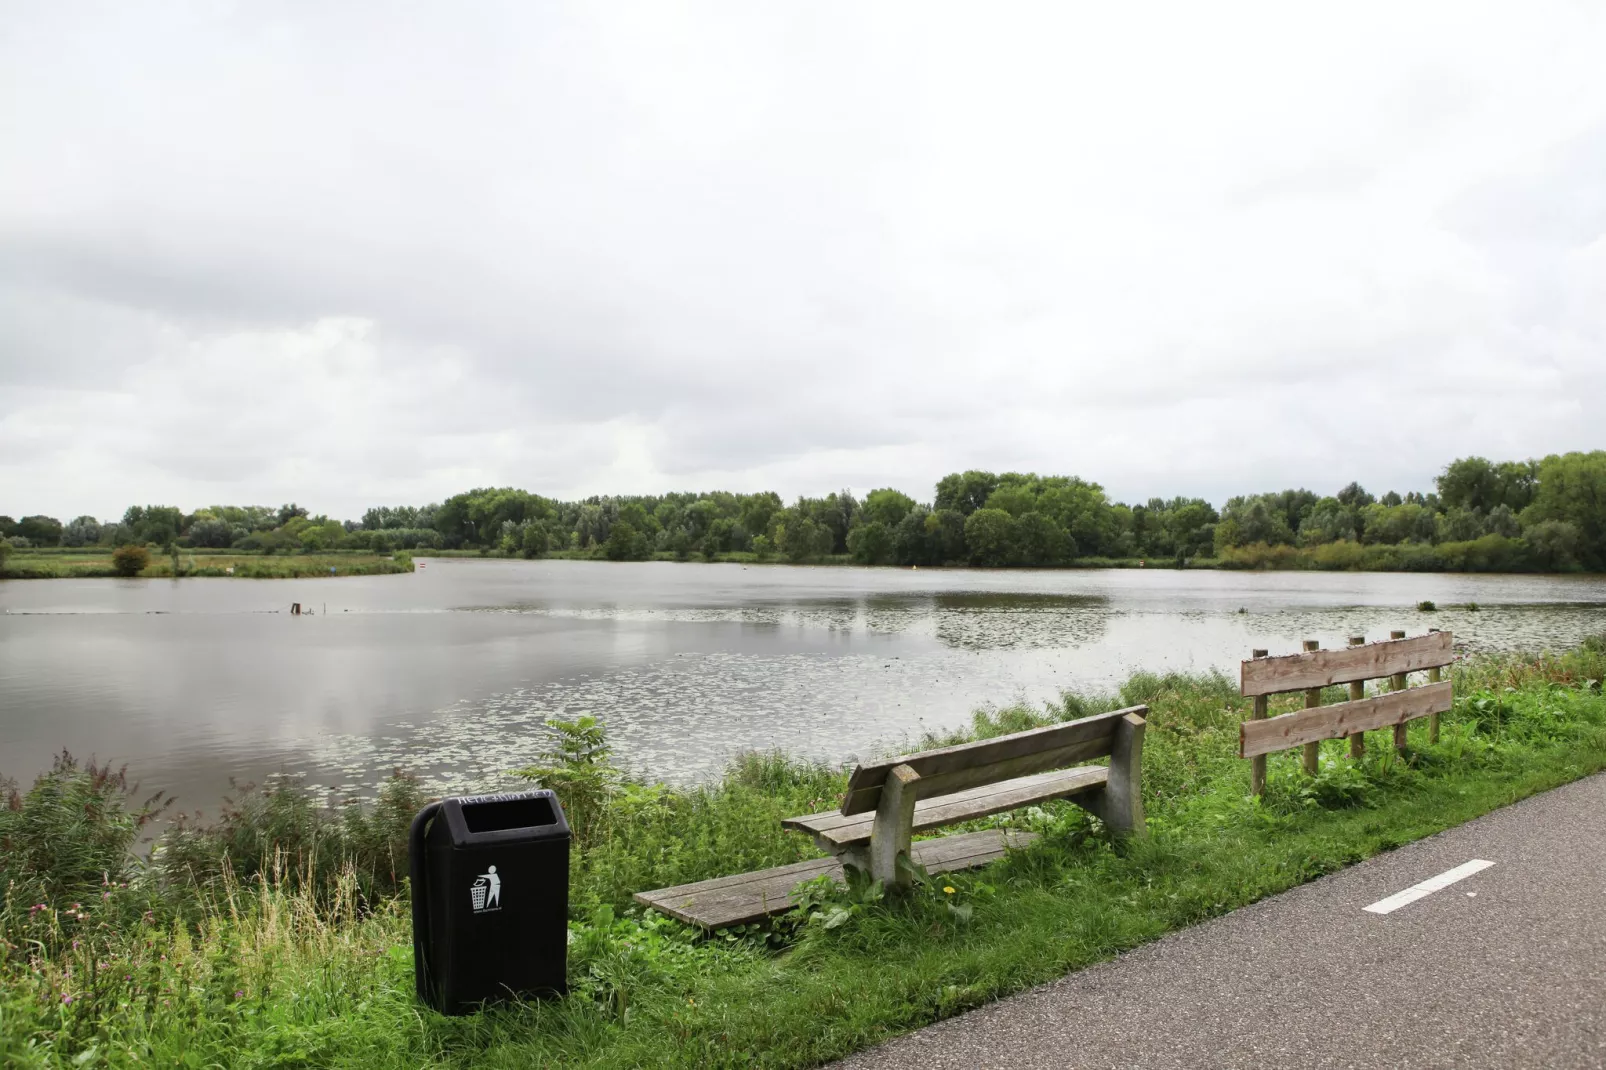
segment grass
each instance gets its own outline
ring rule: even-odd
[[[883,897],[876,888],[811,889],[811,903],[772,928],[748,927],[706,939],[672,921],[632,911],[629,892],[806,857],[804,838],[777,829],[779,817],[829,805],[843,773],[767,755],[741,758],[720,783],[686,791],[628,781],[613,770],[595,725],[569,724],[535,766],[564,793],[585,836],[573,864],[569,998],[445,1020],[414,1003],[407,913],[393,876],[394,835],[413,802],[402,789],[372,813],[312,810],[289,784],[245,795],[216,827],[186,826],[184,844],[168,838],[150,866],[119,872],[100,823],[64,817],[93,811],[124,828],[143,813],[103,770],[98,789],[66,770],[0,811],[0,875],[11,882],[0,923],[0,1061],[9,1066],[786,1066],[809,1066],[1056,976],[1606,766],[1606,637],[1562,655],[1475,658],[1454,671],[1458,699],[1435,746],[1417,721],[1402,758],[1377,735],[1365,761],[1351,762],[1338,741],[1325,744],[1319,776],[1303,777],[1296,756],[1274,756],[1266,799],[1248,797],[1248,765],[1233,753],[1247,705],[1224,677],[1136,674],[1116,694],[979,713],[969,729],[931,742],[994,734],[1141,701],[1152,707],[1143,763],[1150,838],[1118,848],[1082,810],[1060,803],[988,819],[1041,832],[1039,842],[986,869],[920,883],[907,897]],[[46,871],[63,843],[80,843],[48,885]],[[47,837],[51,851],[19,849]],[[260,858],[243,871],[226,859]]]
[[[150,565],[138,575],[151,578],[183,576],[254,578],[285,578],[393,574],[413,571],[411,555],[402,551],[393,555],[362,552],[334,552],[314,554],[266,554],[229,551],[179,550],[176,574],[171,556],[152,551]],[[120,575],[112,566],[112,550],[104,549],[92,551],[29,550],[13,551],[0,567],[0,579],[33,579],[111,577]]]

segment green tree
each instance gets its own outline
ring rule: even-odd
[[[98,542],[101,536],[101,526],[96,518],[86,515],[82,515],[69,522],[62,531],[61,542],[62,546],[75,547],[89,546]]]
[[[620,521],[613,524],[604,546],[604,554],[610,560],[618,561],[647,559],[651,553],[649,541],[645,535],[628,522]]]
[[[992,473],[971,469],[961,474],[951,474],[944,477],[937,483],[934,509],[938,511],[951,509],[968,516],[985,505],[987,500],[997,488],[999,483],[998,477]]]
[[[528,559],[544,557],[548,551],[548,531],[546,525],[539,521],[527,522],[520,536],[520,548],[523,556]]]
[[[891,487],[871,491],[867,496],[862,507],[862,513],[866,522],[880,522],[890,531],[896,529],[903,520],[916,506],[915,500]]]
[[[981,508],[971,513],[965,520],[964,529],[965,541],[972,564],[987,567],[1003,567],[1015,562],[1015,519],[1003,509]]]
[[[64,528],[60,521],[51,517],[42,515],[24,516],[18,523],[16,534],[27,539],[33,547],[53,547],[60,544]]]
[[[1568,521],[1547,520],[1534,523],[1522,536],[1530,549],[1535,564],[1548,571],[1566,571],[1578,568],[1580,556],[1581,538],[1577,527]]]
[[[1536,491],[1540,465],[1532,461],[1495,463],[1481,457],[1467,457],[1451,462],[1435,481],[1444,510],[1463,508],[1485,514],[1502,505],[1518,513],[1531,504]]]
[[[848,535],[848,548],[855,561],[869,565],[880,565],[892,560],[894,545],[893,533],[880,519],[853,528]]]
[[[986,508],[1003,510],[1018,519],[1025,514],[1037,510],[1037,495],[1033,486],[1023,482],[1010,482],[1002,485],[989,496],[986,503]]]
[[[1075,555],[1074,544],[1054,521],[1038,512],[1032,511],[1023,514],[1015,520],[1013,535],[1017,560],[1024,565],[1039,567],[1049,567],[1062,564]]]
[[[1545,521],[1564,521],[1573,525],[1578,534],[1577,560],[1586,568],[1593,570],[1606,569],[1606,451],[1589,451],[1547,456],[1539,463],[1537,484],[1531,504],[1522,512],[1521,519],[1524,528],[1530,529]]]

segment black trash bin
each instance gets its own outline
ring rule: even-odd
[[[427,806],[414,818],[409,839],[416,988],[420,999],[445,1014],[468,1014],[484,1002],[565,993],[570,831],[559,802],[551,790],[527,793],[448,798]]]

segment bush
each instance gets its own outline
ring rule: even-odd
[[[234,881],[272,877],[288,881],[321,902],[336,894],[342,876],[355,877],[356,891],[368,904],[399,892],[408,867],[407,840],[411,819],[426,801],[415,777],[397,771],[382,785],[377,802],[369,813],[353,800],[339,806],[322,805],[297,779],[279,779],[264,786],[246,785],[227,801],[217,822],[201,824],[181,816],[160,839],[151,861],[169,902],[176,907],[206,896]]]
[[[112,563],[114,568],[120,575],[129,577],[137,575],[150,565],[150,554],[144,546],[130,544],[118,548],[112,555]]]
[[[129,783],[125,770],[91,762],[81,765],[65,750],[24,795],[11,781],[0,782],[0,902],[16,905],[24,899],[47,903],[73,898],[97,898],[103,882],[119,882],[130,875],[134,862],[131,850],[141,830],[165,808],[167,802],[158,794],[137,805],[134,800],[138,787]]]

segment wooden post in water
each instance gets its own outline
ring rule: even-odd
[[[1394,744],[1397,751],[1401,753],[1405,751],[1407,743],[1407,725],[1404,721],[1394,726]],[[1396,673],[1391,678],[1391,691],[1403,691],[1408,687],[1407,673]],[[1397,640],[1403,640],[1407,633],[1403,630],[1392,630],[1390,639]]]
[[[1440,736],[1440,714],[1434,713],[1429,715],[1429,727],[1430,743],[1438,744]],[[1436,683],[1441,682],[1441,670],[1438,666],[1428,670],[1428,683]],[[1440,629],[1430,629],[1430,632],[1438,632]]]
[[[1320,745],[1319,741],[1303,744],[1303,769],[1306,774],[1313,776],[1317,773]],[[1305,693],[1305,709],[1321,706],[1321,687],[1307,689]],[[1305,652],[1314,652],[1320,649],[1320,640],[1304,640],[1303,645]]]
[[[1364,732],[1357,731],[1349,736],[1351,758],[1358,760],[1364,757],[1365,747]],[[1354,681],[1349,684],[1349,701],[1356,701],[1365,698],[1365,681]],[[1349,637],[1348,644],[1352,647],[1365,645],[1365,635],[1357,635]]]
[[[1265,789],[1267,766],[1267,756],[1263,754],[1251,758],[1252,793],[1258,797],[1263,795]],[[1268,695],[1256,695],[1253,699],[1252,720],[1261,720],[1267,718],[1268,708]],[[1269,652],[1265,649],[1253,649],[1252,658],[1257,659],[1267,657]]]

